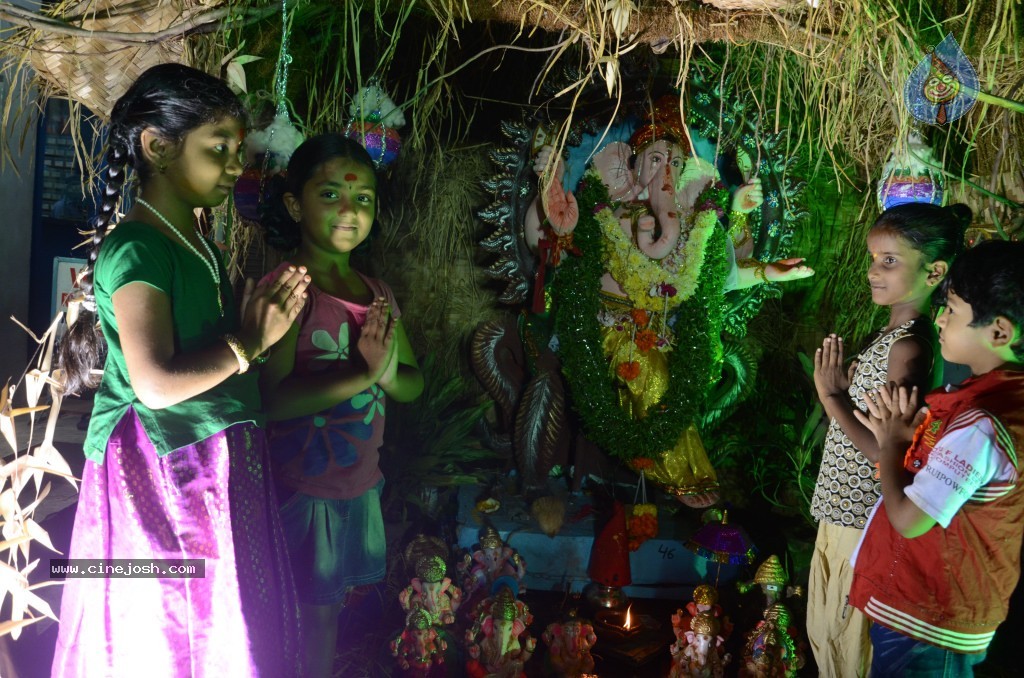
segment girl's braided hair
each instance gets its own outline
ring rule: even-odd
[[[150,177],[154,168],[147,163],[141,145],[141,132],[152,128],[166,142],[177,145],[195,128],[230,117],[245,121],[246,111],[239,99],[220,79],[188,66],[170,63],[148,68],[117,101],[110,116],[105,159],[104,187],[99,211],[90,223],[91,243],[87,265],[78,280],[84,300],[76,322],[70,328],[61,345],[58,359],[64,376],[64,392],[74,394],[96,386],[97,381],[92,371],[99,361],[100,345],[93,288],[93,271],[104,239],[108,232],[122,193],[128,171],[134,170],[142,184]]]

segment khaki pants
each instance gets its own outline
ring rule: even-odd
[[[849,560],[864,531],[855,528],[838,526],[821,520],[810,567],[807,613],[807,635],[821,676],[827,678],[860,678],[867,675],[871,663],[870,622],[860,611],[849,605],[848,597],[853,575],[853,569]]]

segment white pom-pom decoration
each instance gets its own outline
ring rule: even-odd
[[[272,123],[265,128],[250,133],[246,138],[246,155],[248,164],[255,164],[260,155],[269,154],[274,169],[282,169],[286,167],[294,150],[304,141],[304,136],[293,124],[290,117],[286,111],[278,111]]]
[[[406,123],[403,113],[381,88],[375,84],[370,84],[360,89],[349,108],[349,113],[352,120],[357,121],[380,123],[385,127],[393,129],[401,128]]]

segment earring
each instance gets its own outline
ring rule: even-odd
[[[162,163],[161,163],[157,165],[158,172],[161,174],[164,174],[166,169],[166,165]]]

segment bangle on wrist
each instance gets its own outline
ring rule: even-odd
[[[235,335],[229,334],[225,334],[221,338],[228,346],[236,358],[239,366],[237,374],[243,374],[248,371],[251,361],[245,348],[241,341]]]
[[[770,282],[766,274],[767,263],[753,258],[746,258],[737,262],[737,266],[741,268],[753,268],[754,270],[755,279],[760,278],[765,284]]]
[[[729,213],[729,227],[728,232],[735,248],[740,247],[748,242],[752,236],[748,223],[748,214],[734,210]]]

